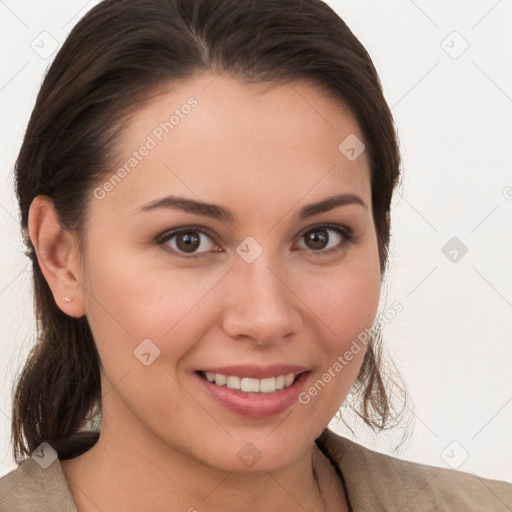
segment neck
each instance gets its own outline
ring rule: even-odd
[[[119,510],[129,511],[150,510],[155,512],[177,510],[202,512],[220,510],[231,512],[249,509],[254,512],[274,510],[325,512],[325,503],[335,503],[338,511],[345,494],[340,494],[340,482],[335,472],[333,486],[333,469],[315,444],[309,447],[290,465],[275,471],[249,472],[242,473],[228,472],[206,465],[167,445],[157,438],[148,436],[141,425],[137,428],[125,428],[121,425],[110,425],[108,416],[104,415],[102,422],[102,432],[96,444],[87,452],[77,458],[62,462],[62,466],[79,512]],[[313,466],[317,474],[319,485],[315,480]]]

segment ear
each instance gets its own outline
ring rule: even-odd
[[[85,315],[84,298],[84,288],[80,280],[79,258],[77,253],[75,239],[69,232],[63,231],[56,216],[52,199],[46,196],[40,195],[35,197],[29,209],[28,224],[29,235],[36,252],[40,268],[53,294],[56,303],[63,312],[70,316],[78,318]],[[69,297],[72,301],[65,301],[63,297]]]

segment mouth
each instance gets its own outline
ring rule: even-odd
[[[234,367],[218,369],[199,370],[195,372],[203,390],[208,398],[231,412],[251,418],[267,418],[281,413],[298,402],[298,397],[310,372],[306,367],[276,366],[262,370],[252,367]]]

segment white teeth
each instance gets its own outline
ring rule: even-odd
[[[226,386],[231,389],[240,390],[244,392],[252,392],[271,393],[290,386],[295,381],[295,376],[293,373],[286,375],[281,375],[274,377],[260,379],[232,376],[228,376],[211,372],[205,372],[206,380],[219,386]]]
[[[221,386],[225,385],[227,381],[227,377],[225,375],[219,374],[215,374],[215,384]]]
[[[241,388],[241,380],[239,377],[235,376],[228,376],[227,379],[226,384],[228,388],[240,390]]]
[[[276,378],[275,377],[271,378],[261,379],[259,385],[259,391],[263,393],[268,393],[276,391]]]
[[[241,381],[241,390],[245,392],[259,392],[259,381],[258,379],[248,378],[242,378]]]

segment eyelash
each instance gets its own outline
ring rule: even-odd
[[[337,232],[344,240],[340,246],[325,250],[309,250],[315,256],[320,256],[330,255],[346,249],[347,246],[355,241],[355,237],[349,229],[339,225],[326,223],[307,228],[298,235],[299,239],[303,237],[308,233],[325,229]],[[165,232],[157,237],[156,242],[160,245],[165,245],[166,242],[178,235],[189,232],[205,234],[217,245],[219,245],[216,241],[214,236],[207,230],[203,228],[194,226],[187,227]],[[168,249],[164,247],[165,250],[186,259],[197,259],[205,256],[209,253],[200,253],[193,255],[186,255],[173,249]]]

